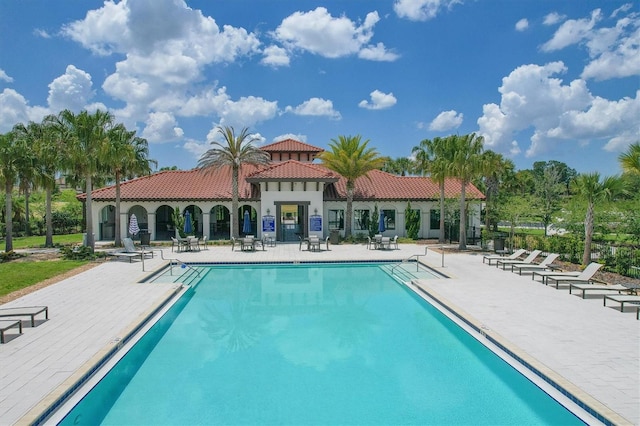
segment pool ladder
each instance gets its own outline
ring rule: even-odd
[[[181,259],[173,258],[164,258],[163,253],[164,252],[160,251],[162,260],[169,260],[170,275],[173,276],[173,273],[174,261],[176,266],[179,265],[183,267],[187,268],[196,273],[196,275],[200,276],[201,271],[180,260]]]

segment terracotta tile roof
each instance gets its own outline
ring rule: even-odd
[[[121,194],[121,200],[126,201],[141,200],[139,201],[166,200],[176,201],[183,200],[230,200],[232,195],[231,184],[231,172],[229,167],[221,167],[208,173],[197,169],[186,171],[165,171],[123,182],[120,186]],[[246,176],[253,173],[257,170],[256,166],[244,165],[241,170],[239,181],[239,193],[241,199],[257,198],[260,194],[257,188],[246,181]],[[115,186],[109,186],[100,189],[94,190],[92,194],[94,200],[108,201],[115,200]],[[78,198],[82,199],[86,198],[86,194],[81,194]]]
[[[186,171],[165,171],[121,183],[121,201],[134,201],[231,200],[231,173],[228,167],[221,167],[208,173],[197,169]],[[289,160],[289,161],[262,166],[244,165],[240,173],[239,188],[241,199],[259,199],[260,195],[256,182],[280,180],[287,181],[319,181],[328,183],[324,193],[325,200],[346,200],[346,180],[322,165]],[[354,200],[376,199],[381,200],[439,200],[439,185],[427,177],[401,177],[378,170],[369,172],[369,178],[361,177],[356,182]],[[93,199],[101,201],[115,201],[115,185],[93,190]],[[448,179],[445,184],[445,194],[447,198],[458,198],[460,193],[460,182],[456,179]],[[467,199],[485,199],[484,195],[473,185],[469,183],[466,192]],[[86,198],[85,193],[77,197],[81,199]]]
[[[323,149],[298,141],[291,139],[288,139],[277,142],[261,147],[262,150],[272,153],[273,152],[308,152],[319,153],[324,151]]]
[[[439,185],[428,177],[404,177],[391,174],[378,170],[373,170],[365,177],[357,179],[355,185],[354,200],[380,199],[393,200],[439,200]],[[341,177],[339,181],[325,191],[325,200],[346,200],[346,179]],[[445,198],[458,198],[460,194],[460,180],[451,178],[445,181]],[[485,199],[484,195],[473,185],[469,184],[466,189],[466,198],[471,199]]]
[[[275,163],[263,169],[248,175],[247,179],[249,182],[270,181],[280,180],[291,181],[311,181],[336,182],[341,176],[321,165],[293,160],[289,160],[285,162]]]

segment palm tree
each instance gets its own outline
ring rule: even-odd
[[[486,199],[485,224],[486,231],[490,230],[491,221],[494,214],[494,208],[501,184],[506,180],[511,178],[514,172],[515,166],[511,160],[505,159],[502,155],[490,150],[487,150],[481,154],[480,162],[481,174],[484,182]]]
[[[460,224],[459,247],[460,251],[466,249],[466,187],[471,181],[475,177],[481,172],[481,157],[483,146],[483,138],[473,133],[463,136],[456,136],[452,138],[453,146],[453,157],[450,166],[451,173],[460,180],[461,185],[460,204]]]
[[[120,219],[121,208],[120,205],[120,184],[125,176],[133,178],[138,175],[149,174],[151,171],[150,163],[157,164],[155,161],[148,158],[148,143],[146,139],[135,136],[136,131],[128,131],[123,124],[117,124],[107,132],[108,143],[103,146],[101,156],[105,172],[112,173],[115,181],[115,190],[116,194],[115,207],[115,226],[114,245],[121,246]]]
[[[384,164],[384,157],[380,157],[376,150],[372,148],[367,148],[369,140],[362,142],[360,134],[355,136],[339,136],[338,140],[332,139],[330,145],[331,151],[325,151],[320,154],[319,157],[326,167],[342,176],[346,179],[347,201],[345,224],[345,237],[349,237],[351,233],[352,209],[353,199],[356,179],[364,176],[368,178],[368,174],[371,170],[380,169]]]
[[[433,181],[439,184],[440,204],[439,237],[439,243],[445,243],[445,222],[446,218],[445,211],[445,181],[449,174],[449,167],[452,160],[451,137],[445,139],[437,137],[432,140],[426,139],[412,149],[412,154],[416,157],[417,169],[423,176],[428,173]]]
[[[5,252],[9,252],[13,250],[12,238],[13,230],[12,194],[14,186],[17,182],[27,161],[32,155],[26,144],[22,143],[16,136],[14,132],[9,132],[5,134],[0,134],[0,181],[4,183],[5,195],[5,230],[6,234],[5,243]]]
[[[107,132],[112,127],[114,118],[111,113],[99,110],[92,114],[83,109],[79,114],[75,114],[69,110],[64,110],[53,118],[53,123],[61,139],[65,145],[66,168],[76,175],[84,179],[86,188],[85,216],[86,220],[86,245],[94,250],[92,198],[93,179],[99,176],[100,170],[100,153],[108,139]]]
[[[239,174],[243,164],[260,165],[265,165],[269,163],[270,159],[269,154],[253,145],[258,139],[248,134],[248,128],[243,128],[240,134],[236,136],[233,126],[219,126],[216,131],[221,134],[225,143],[224,145],[214,141],[210,143],[215,147],[210,149],[201,156],[197,167],[208,173],[214,172],[219,168],[225,166],[230,167],[232,180],[232,206],[231,210],[232,236],[236,238],[239,236],[239,220],[235,217],[238,213],[239,195]]]
[[[600,173],[594,172],[578,175],[574,182],[574,187],[579,195],[587,201],[587,210],[584,223],[585,229],[584,251],[583,255],[582,264],[587,265],[591,259],[591,246],[593,237],[594,221],[594,214],[596,203],[613,199],[623,191],[623,182],[618,176],[612,176],[606,177],[601,181]]]
[[[33,185],[41,187],[45,189],[45,224],[46,230],[45,243],[45,247],[53,247],[52,203],[52,195],[56,185],[55,176],[60,169],[61,157],[60,147],[55,137],[51,123],[51,117],[45,119],[40,123],[29,122],[26,126],[21,123],[15,126],[14,130],[18,136],[26,141],[33,151],[36,160],[34,165],[33,174]]]
[[[640,142],[636,142],[631,144],[626,152],[621,154],[619,157],[620,162],[624,173],[635,174],[640,175]]]
[[[401,157],[394,159],[387,157],[384,164],[382,168],[383,171],[401,176],[405,176],[413,172],[416,166],[413,161],[409,158],[405,157]]]

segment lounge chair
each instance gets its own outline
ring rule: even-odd
[[[515,252],[508,256],[494,255],[487,255],[483,256],[483,263],[488,262],[488,265],[491,265],[492,260],[493,261],[510,259],[514,260],[518,258],[526,252],[526,250],[524,249],[519,249],[515,251]]]
[[[1,308],[0,311],[0,317],[30,317],[30,321],[31,327],[35,327],[35,316],[44,312],[45,320],[48,320],[48,306],[30,306],[28,307],[23,307]]]
[[[5,332],[10,329],[13,328],[18,328],[19,330],[19,335],[23,334],[22,333],[22,322],[19,320],[0,320],[0,342],[1,344],[5,343]]]
[[[549,253],[540,263],[536,264],[512,264],[511,267],[512,272],[518,272],[521,276],[523,271],[528,271],[532,272],[537,270],[538,271],[544,271],[548,269],[552,269],[551,265],[560,254],[554,253]]]
[[[631,289],[620,284],[605,285],[593,284],[579,284],[571,283],[569,289],[569,293],[572,294],[574,289],[581,290],[582,292],[582,298],[584,299],[587,291],[616,291],[620,294],[622,292],[630,292]]]
[[[141,261],[143,256],[147,257],[149,255],[153,258],[154,254],[152,250],[145,250],[141,249],[139,250],[135,248],[132,238],[125,238],[121,241],[123,241],[124,249],[120,251],[112,252],[111,255],[129,258],[129,263],[134,258],[140,257]]]
[[[607,307],[607,300],[611,300],[620,303],[620,311],[623,312],[625,303],[629,303],[632,304],[637,305],[637,320],[640,315],[640,296],[634,295],[605,295],[603,299],[603,305]]]
[[[512,259],[498,259],[496,262],[496,267],[502,266],[503,270],[505,270],[507,265],[519,264],[520,265],[524,264],[528,265],[529,264],[533,264],[533,260],[535,260],[542,251],[540,250],[533,250],[527,257],[522,260]]]
[[[564,275],[561,273],[559,273],[546,276],[546,280],[545,284],[548,285],[550,281],[555,283],[556,290],[558,289],[560,283],[580,283],[587,284],[591,283],[594,275],[603,265],[599,263],[592,262],[577,276]]]

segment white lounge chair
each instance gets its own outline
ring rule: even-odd
[[[498,259],[496,262],[496,267],[500,267],[502,265],[503,270],[505,270],[507,265],[522,264],[532,264],[533,262],[538,256],[542,251],[540,250],[533,250],[527,257],[522,260],[512,259]]]
[[[603,305],[607,307],[607,300],[611,300],[620,303],[620,311],[623,312],[624,310],[624,304],[629,303],[637,306],[637,319],[640,319],[640,296],[634,295],[605,295],[603,299]]]
[[[142,256],[148,257],[149,255],[153,258],[154,254],[152,250],[136,249],[133,242],[132,238],[123,238],[123,243],[124,249],[120,251],[112,252],[111,255],[128,258],[130,263],[134,257],[135,258],[139,257],[142,261]]]
[[[18,335],[22,335],[22,322],[19,320],[0,320],[0,343],[3,344],[5,343],[5,332],[12,328],[18,328]]]
[[[560,254],[554,253],[549,253],[540,263],[536,264],[512,264],[511,269],[512,273],[517,271],[521,276],[523,271],[544,271],[548,269],[552,269],[550,265],[552,264],[559,255]]]
[[[29,306],[27,307],[22,307],[0,308],[0,317],[9,317],[13,318],[24,317],[29,317],[31,327],[35,327],[35,316],[44,312],[45,320],[48,320],[48,306]]]
[[[574,289],[581,290],[582,292],[582,298],[584,299],[587,291],[616,291],[620,294],[622,292],[630,292],[631,289],[620,284],[605,285],[595,284],[589,284],[571,283],[569,289],[569,293],[572,294]]]
[[[515,252],[508,256],[494,255],[487,255],[483,256],[483,263],[488,262],[488,265],[491,265],[492,260],[493,261],[510,259],[514,260],[518,258],[526,252],[526,250],[524,249],[519,249],[515,251]]]
[[[546,280],[545,284],[548,285],[550,281],[555,283],[556,290],[558,289],[560,283],[579,283],[588,284],[591,282],[594,275],[603,265],[599,263],[591,262],[578,276],[569,276],[559,273],[546,276]]]

